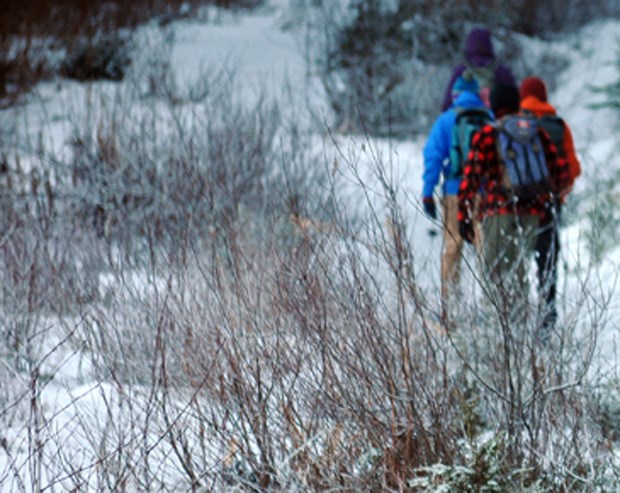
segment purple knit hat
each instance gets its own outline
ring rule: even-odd
[[[465,46],[465,56],[466,60],[476,66],[480,66],[488,64],[495,57],[490,31],[484,28],[473,28],[468,35]]]

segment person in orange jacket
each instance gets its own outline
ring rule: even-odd
[[[558,117],[556,109],[548,101],[546,84],[540,77],[527,77],[520,84],[521,108],[522,112],[536,116],[549,135],[557,149],[558,155],[567,161],[569,173],[569,191],[573,188],[575,179],[581,174],[581,166],[576,154],[571,130],[564,120]],[[554,326],[557,319],[556,292],[557,278],[557,261],[560,247],[558,226],[560,217],[561,203],[557,203],[555,209],[549,209],[545,217],[541,219],[540,227],[535,246],[539,285],[546,305],[543,317],[543,331],[548,333]]]

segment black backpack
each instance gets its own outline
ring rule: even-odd
[[[537,118],[541,127],[546,131],[557,150],[558,155],[565,158],[564,142],[565,124],[563,119],[556,115],[545,115]]]
[[[521,115],[509,115],[496,124],[498,132],[497,146],[500,160],[505,168],[503,184],[509,197],[516,202],[525,203],[532,202],[542,195],[547,194],[551,191],[550,177],[542,142],[538,133],[540,123],[537,118]]]
[[[546,131],[557,150],[558,156],[565,157],[564,143],[565,127],[565,123],[562,118],[554,114],[548,114],[540,116],[536,116],[533,112],[526,110],[523,112],[527,115],[538,119],[540,126]]]

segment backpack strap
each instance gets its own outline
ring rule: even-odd
[[[489,70],[493,74],[495,74],[496,69],[500,66],[501,62],[498,58],[494,58],[491,62],[486,65],[477,66],[472,64],[466,59],[464,61],[464,65],[471,73],[475,77],[476,71],[485,70]]]

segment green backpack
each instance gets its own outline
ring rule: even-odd
[[[448,175],[449,179],[454,179],[462,177],[463,169],[469,153],[473,136],[477,132],[485,125],[493,122],[493,119],[487,107],[473,107],[467,108],[461,107],[457,107],[452,110],[456,112],[456,120],[452,132],[450,147],[450,171]]]

